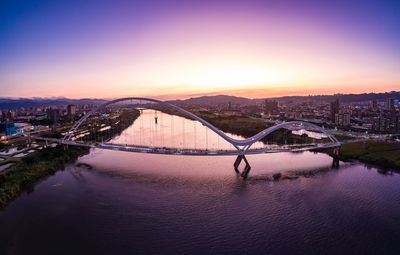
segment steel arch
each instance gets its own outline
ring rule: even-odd
[[[150,98],[132,97],[127,97],[110,101],[98,106],[90,111],[78,120],[70,129],[63,138],[63,142],[70,139],[73,134],[86,119],[96,112],[109,105],[124,101],[133,100],[138,100],[150,102],[157,103],[163,106],[176,110],[181,113],[193,119],[198,121],[210,129],[235,147],[239,152],[244,153],[255,143],[259,141],[269,134],[281,128],[292,125],[301,125],[310,126],[315,128],[323,133],[334,143],[340,146],[340,142],[336,138],[335,136],[326,130],[319,126],[308,122],[300,121],[296,121],[284,122],[280,124],[270,127],[249,138],[244,139],[240,140],[232,138],[228,136],[220,130],[213,125],[201,118],[194,114],[179,107],[163,101],[155,99]]]

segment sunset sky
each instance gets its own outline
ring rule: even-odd
[[[220,93],[252,97],[263,97],[289,95],[378,92],[400,90],[400,1],[352,1],[348,0],[330,1],[313,0],[303,1],[156,1],[151,0],[141,1],[24,1],[0,1],[0,97],[42,97],[61,96],[74,98],[87,97],[109,98],[125,96],[149,96],[163,98],[184,98],[189,96]]]

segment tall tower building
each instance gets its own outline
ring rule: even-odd
[[[376,110],[377,108],[377,101],[375,100],[371,100],[369,104],[370,111],[371,110]]]
[[[393,98],[387,98],[386,103],[386,110],[390,111],[393,110],[394,110],[394,102]]]
[[[339,99],[336,99],[336,100],[330,103],[330,119],[332,123],[335,123],[335,116],[338,112],[339,114]]]
[[[69,116],[71,116],[75,115],[76,111],[76,106],[71,104],[67,106],[67,112]]]

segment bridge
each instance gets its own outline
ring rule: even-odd
[[[234,165],[236,172],[242,160],[247,164],[241,175],[247,177],[250,166],[244,156],[250,154],[308,151],[318,149],[333,148],[336,153],[343,143],[360,141],[338,141],[335,136],[323,128],[312,123],[301,121],[294,121],[286,122],[273,126],[269,127],[258,133],[248,138],[239,139],[228,135],[204,119],[178,106],[156,99],[136,97],[128,97],[114,100],[105,103],[94,108],[78,120],[64,135],[62,139],[43,137],[32,135],[27,135],[28,139],[42,140],[47,142],[62,144],[68,146],[82,146],[92,148],[121,151],[158,154],[202,156],[207,155],[211,156],[220,155],[236,155],[237,159]],[[122,143],[118,138],[116,142],[113,137],[124,134],[134,122],[140,120],[130,120],[130,118],[122,118],[121,109],[139,109],[141,113],[139,116],[140,119],[144,109],[168,109],[178,114],[182,118],[190,119],[201,124],[200,126],[193,122],[194,128],[194,138],[195,142],[199,139],[196,131],[204,127],[206,132],[204,136],[206,146],[200,147],[195,144],[193,147],[161,145],[155,143],[145,144],[137,142]],[[314,130],[324,137],[320,143],[307,141],[299,144],[281,144],[260,142],[269,135],[279,130],[293,128],[301,129],[310,129]],[[209,129],[216,135],[218,142],[218,148],[209,148]],[[156,114],[152,125],[160,125],[164,127],[165,121],[159,120]],[[146,128],[141,127],[140,132],[134,130],[131,137],[139,137]],[[185,144],[185,126],[183,123],[180,132],[183,136],[183,144]],[[227,143],[230,147],[224,146],[220,147],[220,138]],[[172,118],[169,128],[173,131],[175,125]],[[258,143],[258,147],[253,146]]]

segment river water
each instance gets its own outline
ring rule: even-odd
[[[0,213],[0,254],[324,254],[400,254],[400,175],[356,162],[350,163],[340,162],[339,168],[332,168],[332,158],[325,154],[308,152],[253,155],[246,157],[252,167],[248,179],[244,180],[238,177],[232,167],[235,157],[227,156],[186,156],[143,154],[102,150],[92,150],[89,154],[38,184],[28,193],[23,194]],[[294,178],[274,181],[270,177],[277,173]],[[133,125],[135,130],[141,122],[140,118],[154,118],[146,111]],[[120,136],[115,138],[112,142],[121,142],[132,130],[128,129]],[[186,125],[193,126],[190,120],[178,119]],[[165,135],[163,144],[169,143]],[[186,142],[192,138],[187,134]],[[210,142],[218,145],[218,140]]]

